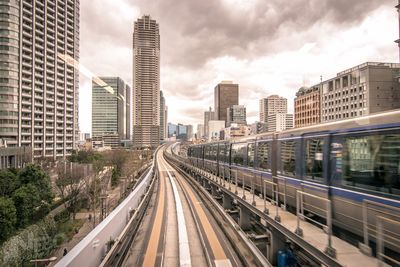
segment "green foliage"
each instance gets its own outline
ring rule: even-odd
[[[32,259],[43,258],[47,257],[54,248],[55,248],[57,239],[57,227],[53,217],[49,216],[38,223],[30,226],[23,230],[17,235],[12,237],[3,244],[0,248],[0,266],[27,266]]]
[[[2,170],[0,170],[0,196],[5,197],[10,197],[13,193],[19,186],[20,184],[17,176],[13,171],[6,169]]]
[[[32,164],[28,164],[25,168],[21,170],[18,176],[21,185],[25,185],[30,184],[34,185],[37,189],[39,193],[41,200],[51,203],[53,198],[53,193],[52,193],[50,177],[40,168],[40,166]]]
[[[17,220],[16,209],[12,200],[9,198],[0,197],[0,243],[1,243],[14,233],[15,229],[15,225]]]
[[[116,169],[118,168],[114,168],[112,169],[111,184],[112,186],[116,186],[118,183],[120,175],[120,172]]]
[[[103,158],[101,154],[96,152],[92,150],[84,150],[76,151],[74,150],[69,158],[69,161],[73,162],[84,163],[94,163],[94,162],[102,160],[102,158]]]
[[[39,192],[35,186],[31,184],[29,184],[21,187],[14,192],[13,197],[14,204],[17,210],[17,220],[18,218],[17,225],[19,227],[23,227],[27,225],[33,221],[33,216],[38,208],[41,202],[40,200],[40,196]]]

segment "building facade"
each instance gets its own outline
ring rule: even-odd
[[[281,97],[277,95],[271,95],[270,97],[264,98],[260,100],[260,122],[265,123],[269,122],[268,121],[268,116],[271,115],[279,113],[285,114],[288,112],[287,105],[287,99],[283,97]]]
[[[311,87],[304,87],[300,88],[296,94],[296,98],[294,100],[294,106],[295,114],[294,112],[295,120],[295,127],[303,127],[318,124],[321,122],[321,105],[320,86],[315,86]]]
[[[130,88],[120,77],[95,77],[92,81],[92,136],[95,137],[111,136],[113,147],[115,146],[115,136],[121,140],[129,139],[130,135],[130,121],[128,121],[130,117]]]
[[[205,111],[204,114],[204,137],[208,138],[209,131],[208,124],[210,120],[214,120],[216,119],[216,115],[214,110],[213,112],[211,107],[209,107],[209,111]]]
[[[227,124],[227,109],[232,106],[239,104],[239,85],[234,83],[230,81],[223,81],[217,85],[214,89],[214,100],[215,120],[223,120]]]
[[[336,77],[322,82],[321,97],[321,122],[328,122],[357,117],[398,108],[400,108],[400,93],[399,78],[400,64],[392,63],[368,62],[338,73]]]
[[[59,158],[69,156],[75,147],[78,136],[78,88],[79,84],[78,69],[74,67],[75,61],[79,61],[79,0],[53,1],[49,0],[37,1],[19,0],[21,1],[2,1],[0,13],[0,50],[1,56],[0,63],[0,139],[6,141],[8,147],[31,147],[32,154],[35,158],[44,157]]]
[[[133,41],[133,97],[134,101],[133,118],[133,136],[134,146],[139,148],[148,147],[156,148],[160,142],[160,43],[159,26],[157,22],[148,15],[145,15],[137,20],[134,24]]]
[[[177,136],[177,130],[178,126],[177,125],[172,123],[168,123],[168,138],[170,138],[174,136]]]
[[[246,125],[233,123],[230,126],[224,129],[224,140],[229,140],[242,137],[249,136],[251,133],[251,127]]]
[[[294,126],[294,118],[293,114],[289,114],[277,113],[268,116],[267,129],[268,132],[277,132],[293,128]]]
[[[215,141],[220,140],[220,135],[221,131],[224,131],[225,125],[225,121],[221,120],[210,120],[208,123],[209,133],[208,131],[208,136],[207,140],[210,141]]]
[[[202,124],[198,124],[197,126],[196,139],[199,140],[203,138],[204,138],[204,125]]]
[[[165,100],[165,98],[162,91],[160,91],[160,140],[164,140],[167,136],[167,108]]]
[[[227,126],[229,127],[232,123],[245,125],[247,124],[246,115],[246,108],[242,105],[236,105],[229,107],[227,110]]]

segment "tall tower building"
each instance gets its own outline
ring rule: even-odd
[[[233,123],[237,124],[246,125],[247,124],[246,115],[246,108],[242,105],[236,105],[229,107],[227,110],[227,124],[228,128]]]
[[[208,124],[210,120],[216,120],[216,116],[215,111],[212,111],[211,107],[209,107],[209,111],[205,111],[204,114],[204,134],[207,138],[208,136],[208,128],[209,130]]]
[[[163,95],[163,91],[160,90],[160,130],[159,128],[160,134],[160,140],[164,140],[166,137],[165,132],[166,134],[166,107],[165,98]]]
[[[140,17],[134,24],[133,41],[133,99],[134,103],[133,116],[133,136],[134,146],[139,147],[158,147],[160,140],[160,43],[159,24],[148,15]]]
[[[268,116],[270,115],[279,114],[277,113],[285,114],[288,112],[287,105],[287,99],[283,97],[281,97],[277,95],[271,95],[270,97],[264,98],[260,100],[260,122],[265,123],[269,122],[268,121]]]
[[[117,139],[122,140],[129,139],[130,124],[129,120],[130,116],[130,88],[120,77],[95,77],[92,81],[92,137],[101,137],[115,135]]]
[[[78,89],[79,83],[78,70],[74,68],[74,60],[79,60],[79,0],[67,0],[63,1],[45,0],[39,1],[21,0],[19,1],[2,1],[0,11],[0,126],[0,138],[6,141],[8,147],[23,146],[30,146],[34,157],[50,157],[55,158],[64,157],[71,154],[78,136]]]
[[[215,101],[214,105],[216,117],[215,120],[224,120],[227,124],[227,108],[228,108],[234,105],[238,105],[239,101],[239,84],[234,84],[230,81],[223,81],[217,85],[214,90],[214,101]]]

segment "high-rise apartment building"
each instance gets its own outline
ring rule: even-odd
[[[215,111],[214,110],[213,112],[211,107],[209,107],[209,111],[205,111],[204,114],[204,136],[207,137],[208,137],[208,132],[209,134],[208,127],[208,122],[211,120],[215,120],[216,116]]]
[[[264,98],[260,100],[260,122],[265,123],[269,122],[268,121],[268,116],[271,115],[279,113],[286,114],[288,110],[287,107],[287,99],[283,97],[281,97],[277,95],[271,95],[270,97]]]
[[[95,77],[92,81],[92,136],[95,137],[114,136],[112,144],[105,144],[113,147],[118,146],[118,142],[115,142],[115,139],[124,140],[129,139],[130,123],[129,119],[130,117],[130,88],[120,77]]]
[[[231,107],[231,106],[239,104],[239,85],[234,83],[230,81],[223,81],[217,85],[214,90],[214,100],[215,120],[223,120],[227,124],[227,108]]]
[[[267,128],[268,132],[277,132],[293,128],[294,126],[293,114],[276,113],[268,116]]]
[[[295,127],[303,127],[321,123],[321,112],[320,91],[320,87],[321,86],[317,85],[312,87],[301,87],[296,94],[296,97],[294,101],[295,117]]]
[[[229,127],[232,123],[241,125],[245,125],[247,124],[246,115],[246,108],[242,105],[233,105],[227,109],[227,126]]]
[[[160,140],[164,140],[166,137],[166,109],[165,96],[164,98],[163,93],[160,89],[160,130],[159,128],[160,136]]]
[[[198,124],[197,127],[196,138],[199,140],[203,138],[204,136],[204,125],[202,124]]]
[[[392,109],[400,108],[400,87],[399,80],[400,64],[391,63],[368,62],[338,73],[336,77],[322,82],[321,97],[321,122],[327,122],[358,117]]]
[[[78,70],[74,68],[74,60],[79,60],[79,0],[56,1],[52,0],[35,1],[22,0],[18,1],[2,1],[0,11],[0,114],[0,139],[5,140],[8,147],[25,146],[30,146],[33,157],[64,157],[71,154],[78,136],[78,89],[79,83]]]
[[[134,101],[133,116],[133,136],[134,146],[139,147],[157,147],[160,142],[160,43],[159,26],[157,22],[148,15],[144,15],[134,23],[133,42],[133,88],[134,92],[133,97]]]

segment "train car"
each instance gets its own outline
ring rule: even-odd
[[[326,203],[319,198],[331,200],[333,223],[336,228],[346,230],[360,237],[365,236],[364,223],[367,218],[368,238],[374,242],[376,234],[376,218],[380,216],[400,222],[400,109],[358,118],[283,131],[278,133],[267,133],[231,141],[206,144],[202,145],[205,152],[203,159],[199,156],[198,160],[205,160],[203,167],[219,175],[223,166],[224,173],[231,173],[233,180],[237,174],[238,184],[253,187],[260,193],[265,192],[270,199],[275,189],[279,190],[279,199],[288,209],[295,210],[297,204],[295,195],[298,190],[306,192],[302,200],[306,214],[321,219],[322,224],[326,218]],[[384,233],[384,240],[393,250],[400,249],[400,227],[386,226]]]

